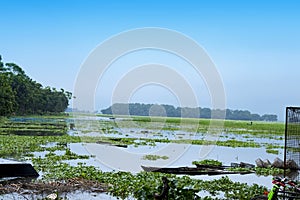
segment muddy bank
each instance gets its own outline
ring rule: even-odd
[[[31,182],[27,180],[20,180],[8,181],[0,183],[0,195],[16,194],[23,195],[29,195],[46,196],[50,194],[56,193],[56,194],[64,196],[68,193],[80,192],[89,193],[104,193],[108,191],[108,185],[95,181],[78,178],[73,178],[66,180],[61,181],[43,182]]]

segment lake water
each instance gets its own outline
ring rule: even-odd
[[[81,155],[94,155],[95,157],[85,160],[81,160],[65,161],[75,166],[79,162],[84,162],[88,165],[92,165],[97,167],[103,171],[128,171],[134,173],[142,171],[141,165],[148,166],[169,167],[188,166],[192,166],[192,160],[213,159],[221,161],[225,165],[229,165],[233,162],[235,163],[244,162],[254,164],[257,158],[268,159],[272,162],[277,156],[277,155],[266,153],[266,148],[237,148],[217,146],[207,146],[197,145],[161,143],[156,143],[156,146],[139,146],[135,147],[129,144],[128,148],[123,148],[114,146],[91,143],[85,144],[75,143],[77,144],[70,144],[71,151]],[[241,175],[236,174],[232,175],[227,175],[234,181],[242,182],[250,184],[254,183],[266,186],[270,188],[272,186],[271,181],[273,176],[258,176],[254,174]],[[144,161],[143,156],[148,154],[163,155],[170,157],[166,160],[159,159],[155,161],[145,160]],[[191,176],[194,178],[205,180],[217,179],[223,176],[214,176],[202,175],[200,176]],[[280,151],[280,156],[284,152]]]
[[[186,144],[164,143],[155,143],[155,146],[151,145],[130,145],[126,148],[103,144],[88,143],[86,144],[70,144],[71,150],[78,154],[95,155],[88,160],[67,161],[74,166],[78,162],[84,162],[88,165],[93,165],[104,171],[128,171],[134,173],[142,171],[141,165],[147,166],[166,167],[193,166],[192,161],[197,160],[210,159],[219,160],[225,165],[231,165],[231,163],[238,163],[243,162],[255,164],[255,160],[259,158],[263,160],[267,159],[272,162],[277,157],[283,159],[283,149],[278,149],[279,154],[277,155],[267,153],[265,147],[257,148],[246,148],[242,147],[236,148],[212,145],[207,146]],[[108,133],[101,131],[97,131],[98,123],[112,122],[109,118],[97,117],[81,117],[76,123],[82,128],[71,133],[72,135],[98,137],[96,136],[113,137],[125,137],[132,138],[164,139],[175,140],[190,139],[203,140],[209,137],[204,133],[200,133],[177,130],[174,125],[174,130],[155,129],[151,129],[151,125],[147,128],[139,126],[136,122],[132,128],[117,126],[121,124],[117,122],[115,127],[109,127],[112,132]],[[282,146],[283,142],[282,137],[278,136],[251,135],[249,134],[235,134],[222,132],[215,137],[210,138],[210,140],[221,141],[232,140],[236,140],[245,142],[250,141],[254,141],[265,146],[269,144]],[[227,175],[234,181],[242,182],[250,184],[254,183],[266,186],[270,188],[272,185],[272,176],[258,176],[255,174],[239,175]],[[145,160],[142,157],[149,154],[164,156],[168,156],[167,160],[160,159],[155,161]],[[194,178],[206,180],[217,179],[223,176],[210,176],[202,175],[200,176],[191,176]]]
[[[268,159],[272,162],[276,157],[283,158],[283,149],[278,149],[280,154],[276,155],[267,153],[265,147],[257,148],[246,148],[242,147],[236,148],[213,145],[204,146],[204,145],[179,144],[173,143],[155,143],[155,146],[151,145],[130,145],[126,148],[118,147],[106,144],[86,143],[71,143],[69,146],[72,152],[81,155],[95,155],[88,159],[63,161],[75,166],[79,162],[94,166],[105,172],[114,171],[126,171],[136,173],[142,171],[141,165],[147,166],[166,167],[193,166],[192,161],[196,160],[211,159],[218,160],[228,167],[232,163],[237,163],[244,162],[254,164],[256,159],[260,158],[263,160]],[[195,139],[202,140],[208,137],[203,133],[196,133],[177,130],[172,131],[168,130],[155,130],[140,128],[112,128],[113,133],[104,133],[96,129],[91,121],[97,122],[106,121],[110,121],[110,119],[101,117],[95,117],[85,117],[74,119],[67,119],[68,123],[78,122],[82,125],[88,124],[84,128],[69,132],[70,135],[85,136],[89,136],[94,137],[98,136],[117,137],[127,137],[139,139],[141,138],[156,139],[168,139],[172,140],[185,139]],[[240,141],[255,141],[259,143],[283,145],[280,136],[275,136],[271,138],[265,137],[261,137],[245,134],[220,133],[217,137],[212,139],[223,141],[230,139],[234,139]],[[271,184],[272,176],[258,176],[254,174],[243,175],[235,174],[233,175],[227,175],[230,179],[234,181],[246,183],[250,185],[255,183],[261,185],[271,188]],[[69,193],[67,197],[70,199],[117,199],[106,194],[76,193]],[[166,160],[160,159],[153,161],[143,159],[144,156],[151,154],[169,157]],[[218,179],[225,175],[212,176],[204,175],[198,176],[191,176],[192,178],[206,180]],[[34,156],[45,156],[47,152],[36,152]],[[16,195],[10,194],[3,199],[15,199]],[[56,151],[57,154],[63,154],[63,151]],[[56,145],[53,143],[48,145]]]

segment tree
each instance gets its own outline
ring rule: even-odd
[[[15,107],[16,103],[14,93],[11,87],[10,82],[8,78],[5,74],[1,73],[0,74],[0,116],[3,116],[10,115],[15,111]]]
[[[113,114],[126,115],[131,114],[129,115],[147,116],[151,115],[164,116],[165,114],[169,117],[181,117],[186,118],[184,117],[201,118],[206,118],[210,119],[212,117],[216,119],[221,119],[225,117],[225,119],[236,120],[249,120],[256,121],[260,120],[271,121],[277,121],[277,115],[273,115],[267,114],[261,116],[257,114],[253,114],[247,110],[234,110],[226,109],[225,111],[220,109],[215,109],[203,108],[197,107],[199,108],[179,107],[175,108],[174,106],[170,105],[143,104],[137,103],[131,103],[127,104],[123,103],[116,103],[109,107],[100,111],[104,114]],[[163,112],[157,106],[164,108],[165,113],[161,113]],[[224,116],[224,112],[226,112],[226,116]]]
[[[22,68],[17,65],[18,64],[12,63],[7,63],[4,65],[8,67],[8,71],[9,70],[15,74],[19,75],[17,74],[19,74],[23,76],[25,76],[25,73]]]
[[[0,56],[0,111],[0,115],[9,115],[15,113],[21,115],[32,114],[57,113],[65,111],[72,96],[71,93],[62,89],[58,91],[54,88],[47,87],[45,88],[39,83],[29,78],[21,67],[14,63],[8,63],[4,64],[2,61],[2,57]]]
[[[265,114],[261,117],[263,121],[277,121],[277,115],[271,114]]]
[[[253,121],[257,121],[261,120],[261,119],[260,115],[256,114],[251,114],[251,120]]]
[[[2,73],[6,71],[6,67],[5,69],[4,64],[2,61],[2,58],[0,54],[0,73]]]
[[[211,109],[207,108],[203,108],[201,109],[200,110],[200,117],[203,118],[211,118]]]

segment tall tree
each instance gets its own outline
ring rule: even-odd
[[[0,55],[0,115],[9,115],[15,112],[17,114],[23,115],[30,114],[57,113],[65,111],[68,105],[68,102],[72,95],[71,93],[62,89],[58,91],[54,88],[47,87],[45,88],[39,83],[29,78],[21,67],[14,63],[8,63],[4,64],[2,61],[2,57]]]
[[[10,80],[9,79],[5,74],[1,73],[0,74],[0,116],[3,116],[10,115],[15,111],[15,107],[16,103],[14,93],[10,84]]]

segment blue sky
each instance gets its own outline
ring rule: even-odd
[[[20,65],[35,80],[46,86],[48,85],[73,91],[75,81],[81,65],[95,47],[111,36],[127,30],[145,27],[158,27],[171,29],[182,33],[192,38],[204,48],[214,62],[223,79],[227,100],[227,107],[233,109],[246,109],[258,114],[275,113],[283,120],[285,106],[295,105],[300,106],[300,94],[298,90],[300,70],[300,3],[291,0],[283,1],[190,1],[108,1],[59,0],[31,1],[2,0],[0,16],[0,52],[5,62],[14,62]],[[98,109],[108,106],[109,102],[99,100]],[[170,98],[161,99],[161,103],[168,103]],[[201,107],[209,106],[208,102],[202,101]],[[136,100],[143,101],[142,95]],[[104,94],[98,94],[99,98]]]

